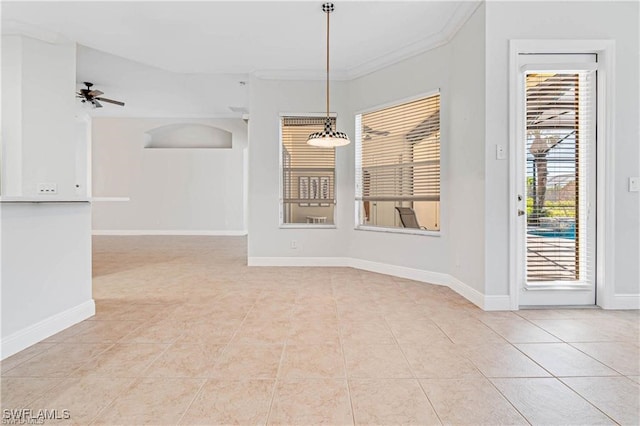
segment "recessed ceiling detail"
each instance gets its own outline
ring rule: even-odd
[[[159,127],[148,131],[144,135],[144,148],[207,148],[209,149],[232,148],[232,133],[216,127],[201,124],[185,123],[178,123]]]

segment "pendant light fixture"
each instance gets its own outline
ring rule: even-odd
[[[329,114],[329,18],[330,14],[334,9],[334,3],[325,3],[322,5],[322,9],[326,14],[327,19],[326,42],[327,47],[326,54],[326,112],[327,114],[323,131],[313,133],[308,137],[307,144],[314,146],[327,148],[343,146],[349,144],[350,141],[346,133],[336,131],[332,130],[331,121]]]

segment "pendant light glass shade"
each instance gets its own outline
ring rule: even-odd
[[[333,3],[326,3],[321,7],[327,16],[327,30],[326,34],[327,38],[326,63],[326,117],[324,129],[322,132],[317,132],[310,134],[306,144],[318,147],[328,148],[344,146],[350,143],[350,141],[346,133],[334,131],[331,126],[331,120],[329,116],[329,15],[334,9]]]

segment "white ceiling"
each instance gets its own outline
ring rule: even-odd
[[[137,97],[131,90],[142,90],[139,116],[163,114],[162,91],[174,91],[167,96],[173,101],[164,109],[176,111],[176,102],[186,110],[182,115],[219,116],[231,106],[247,106],[246,90],[237,83],[252,74],[261,77],[294,78],[324,78],[326,17],[321,9],[322,1],[226,1],[166,2],[162,1],[96,2],[18,2],[2,1],[2,33],[27,35],[48,41],[72,41],[82,45],[78,53],[78,81],[90,80],[109,97],[117,99],[119,94]],[[331,72],[334,79],[354,78],[437,46],[451,38],[478,6],[479,0],[467,1],[337,1],[331,17]],[[132,115],[136,107],[128,101],[126,115]],[[155,94],[158,98],[155,103],[146,98]]]

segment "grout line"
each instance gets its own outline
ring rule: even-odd
[[[189,403],[176,423],[177,425],[180,424],[182,420],[185,416],[197,398],[202,392],[202,388],[203,389],[205,385],[210,379],[206,378],[205,378],[195,394]]]
[[[338,337],[343,361],[345,380],[347,387],[347,396],[349,400],[350,407],[352,416],[352,424],[355,425],[356,423],[356,418],[350,386],[350,376],[347,367],[346,356],[343,344],[342,331],[342,324],[340,314],[337,306],[337,302],[335,298],[334,289],[332,285],[332,292],[334,303],[335,308],[334,308],[338,323]]]
[[[616,424],[621,424],[617,421],[601,409],[596,405],[590,401],[584,396],[575,390],[569,385],[566,383],[560,378],[556,377],[555,379],[559,381],[564,386],[572,392],[579,396],[582,399],[592,406],[606,417],[608,418]],[[608,376],[611,377],[613,376]]]
[[[100,416],[104,412],[114,404],[114,403],[120,396],[131,388],[135,382],[140,380],[140,377],[129,378],[130,380],[123,388],[120,392],[113,397],[109,403],[105,405],[102,409],[98,410],[94,416],[89,420],[88,424],[93,424]]]
[[[418,385],[428,402],[436,416],[441,424],[445,424],[436,409],[433,403],[429,397],[420,380],[415,373],[409,362],[405,352],[397,339],[392,327],[390,325],[385,315],[384,320],[392,335],[397,346],[402,354],[405,361],[413,377],[413,379]],[[431,322],[435,324],[432,320]],[[448,338],[446,334],[444,335]]]

